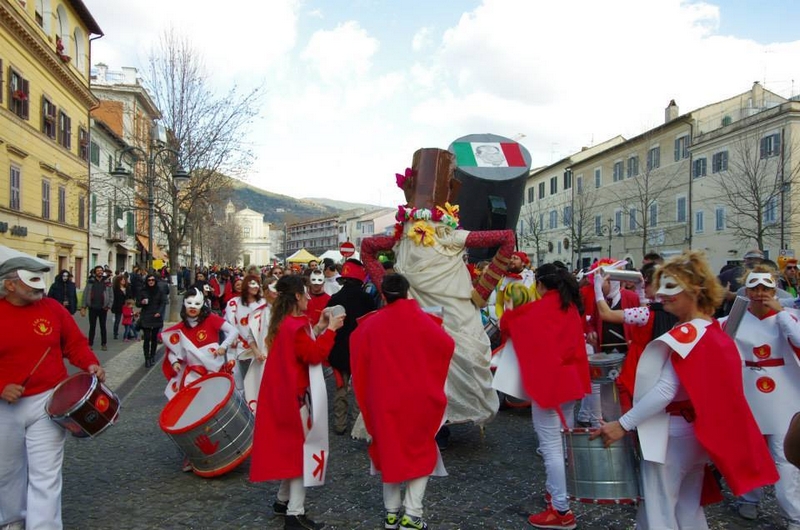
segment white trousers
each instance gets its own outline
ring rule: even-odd
[[[708,455],[695,436],[693,426],[678,416],[670,416],[670,427],[665,464],[661,464],[643,460],[642,467],[643,503],[641,503],[637,515],[637,529],[654,530],[678,529],[683,530],[707,530],[708,526],[703,508],[700,504],[705,465],[709,460]]]
[[[50,530],[62,528],[61,508],[62,468],[66,431],[49,419],[44,408],[52,392],[48,391],[36,395],[22,398],[15,403],[0,402],[0,431],[2,438],[0,445],[0,525],[24,520],[26,530]]]
[[[402,503],[405,514],[415,517],[422,517],[423,513],[423,500],[429,476],[424,476],[407,481],[406,488],[405,498]],[[383,483],[383,495],[385,508],[387,512],[399,512],[401,505],[401,483]]]
[[[779,473],[779,481],[774,485],[777,502],[784,514],[792,523],[800,525],[800,471],[786,460],[783,448],[785,435],[766,435],[765,437]],[[762,493],[761,487],[747,493],[740,498],[745,502],[756,504],[760,501]]]
[[[542,409],[532,400],[531,405],[533,425],[537,435],[542,456],[544,460],[546,475],[546,488],[552,499],[552,506],[559,511],[569,511],[569,504],[567,498],[565,461],[561,432],[563,427],[560,418],[556,409]],[[561,410],[569,429],[574,426],[574,413],[575,401],[569,401],[561,405]]]
[[[304,484],[304,478],[301,476],[290,479],[285,479],[281,481],[277,495],[277,499],[281,502],[288,502],[287,515],[291,516],[302,515],[305,513],[304,506],[306,491]]]

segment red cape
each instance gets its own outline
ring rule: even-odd
[[[368,450],[373,464],[382,474],[382,482],[395,483],[429,475],[435,468],[438,456],[435,437],[446,409],[447,402],[444,387],[455,343],[437,320],[422,311],[414,299],[396,301],[359,319],[357,328],[350,337],[351,365],[354,391],[362,412],[367,430],[373,438]],[[402,381],[414,381],[410,388]]]
[[[581,317],[576,307],[572,306],[565,311],[560,308],[561,301],[557,291],[549,291],[539,300],[505,312],[502,321],[503,328],[507,328],[516,352],[524,387],[529,396],[542,408],[554,408],[565,402],[581,398],[591,392],[588,361]]]
[[[320,295],[312,295],[308,302],[306,313],[313,327],[319,322],[322,311],[327,305],[331,297],[328,293],[324,293]]]
[[[281,323],[267,359],[258,397],[259,404],[255,422],[253,449],[251,456],[250,479],[255,482],[299,477],[303,476],[303,446],[305,439],[299,411],[300,404],[299,397],[305,391],[298,386],[303,380],[308,386],[308,364],[317,364],[325,359],[332,346],[335,333],[327,331],[314,341],[307,333],[309,322],[306,316],[299,317],[287,316]]]
[[[682,385],[688,393],[695,411],[695,435],[728,483],[734,495],[739,496],[756,488],[776,482],[779,477],[773,460],[744,395],[741,362],[735,343],[721,329],[718,322],[714,321],[707,327],[704,335],[685,358],[673,352],[671,359]],[[676,328],[669,332],[674,335]]]

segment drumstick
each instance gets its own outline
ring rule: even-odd
[[[38,368],[41,364],[51,349],[49,346],[44,353],[35,365],[29,374],[21,384],[22,387],[25,387],[34,373]]]

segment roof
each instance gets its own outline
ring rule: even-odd
[[[69,3],[90,32],[90,33],[103,36],[104,34],[99,26],[82,0],[69,0]]]

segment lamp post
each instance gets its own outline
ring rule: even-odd
[[[621,232],[620,226],[614,225],[614,220],[611,218],[609,218],[606,225],[601,226],[601,234],[608,236],[608,254],[609,260],[611,257],[611,253],[612,241],[613,235],[619,235]]]
[[[148,249],[147,267],[148,273],[152,271],[153,254],[154,222],[155,199],[154,194],[156,176],[155,167],[158,160],[167,154],[179,160],[180,154],[171,148],[161,148],[155,149],[151,148],[146,151],[138,147],[130,146],[119,152],[115,169],[109,173],[121,183],[131,176],[131,171],[122,165],[123,158],[127,155],[131,156],[136,163],[140,158],[146,160],[147,168],[146,175],[148,218]],[[180,190],[189,181],[190,174],[178,165],[171,176],[176,189]]]

